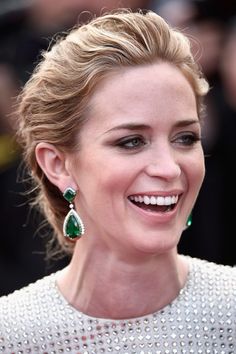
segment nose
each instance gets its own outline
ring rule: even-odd
[[[173,180],[177,178],[181,175],[181,167],[176,155],[177,154],[173,151],[172,151],[171,147],[163,147],[163,146],[158,149],[154,149],[150,151],[150,155],[146,161],[147,161],[145,170],[146,174],[147,174],[152,177],[157,177],[168,180]]]

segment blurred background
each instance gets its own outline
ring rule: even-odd
[[[236,175],[235,170],[236,160],[236,0],[217,1],[213,0],[96,0],[0,0],[0,202],[0,295],[6,294],[27,284],[68,264],[68,258],[52,259],[45,259],[46,251],[45,245],[50,229],[42,226],[43,219],[35,210],[31,210],[27,190],[31,187],[27,181],[22,182],[24,167],[22,163],[21,152],[14,138],[17,127],[14,111],[15,100],[22,87],[29,78],[40,57],[42,51],[48,48],[51,38],[57,33],[67,30],[80,21],[84,21],[93,14],[98,15],[107,10],[123,7],[135,9],[153,10],[165,18],[168,23],[184,32],[191,40],[193,53],[210,83],[211,89],[208,95],[203,144],[206,157],[206,177],[197,202],[192,214],[193,220],[192,225],[184,232],[179,247],[180,252],[218,263],[236,265],[235,234],[236,207],[233,202],[236,198]]]

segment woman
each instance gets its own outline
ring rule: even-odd
[[[0,338],[2,352],[83,353],[234,353],[236,326],[236,272],[232,268],[178,255],[177,246],[196,199],[204,177],[204,158],[201,143],[202,99],[208,90],[208,85],[193,60],[188,41],[182,34],[172,29],[155,13],[131,13],[127,11],[104,15],[74,30],[54,45],[44,58],[23,90],[20,102],[20,135],[25,152],[25,156],[38,189],[38,202],[53,227],[61,246],[73,255],[68,267],[0,300]]]

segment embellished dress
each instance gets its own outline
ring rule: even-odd
[[[7,296],[0,298],[0,353],[15,354],[28,353],[55,354],[62,353],[83,354],[106,353],[139,354],[232,354],[236,354],[236,268],[228,266],[219,265],[194,258],[187,257],[190,267],[187,282],[175,300],[161,310],[145,316],[131,319],[117,320],[95,318],[79,312],[67,302],[57,288],[56,281],[57,273],[47,276],[30,285]]]

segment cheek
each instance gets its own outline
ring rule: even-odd
[[[124,194],[126,190],[127,190],[134,180],[136,175],[134,169],[130,168],[130,164],[125,165],[127,164],[122,163],[119,161],[114,161],[114,163],[113,164],[105,165],[103,168],[99,177],[100,184],[101,188],[114,195],[115,194],[120,194],[120,193]]]
[[[114,153],[113,156],[107,156],[101,159],[91,157],[86,159],[87,163],[77,164],[76,171],[77,171],[76,178],[79,187],[81,191],[86,191],[87,194],[91,194],[96,191],[97,195],[103,193],[104,196],[109,193],[111,194],[120,193],[120,191],[124,191],[132,181],[134,177],[134,170],[131,166],[130,162],[124,160],[120,158],[114,158]]]
[[[205,165],[203,155],[195,158],[190,165],[188,169],[188,171],[189,183],[192,188],[198,192],[201,186],[204,179],[205,173]]]

